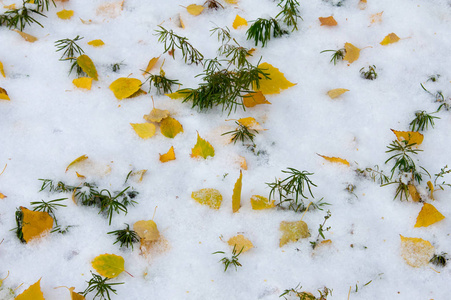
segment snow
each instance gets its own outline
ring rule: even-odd
[[[355,169],[378,165],[388,173],[386,146],[395,139],[390,129],[407,131],[416,110],[435,111],[438,107],[433,97],[422,90],[420,83],[432,92],[441,90],[448,99],[451,94],[449,55],[450,48],[451,2],[447,0],[369,0],[366,10],[359,10],[357,0],[347,0],[339,7],[333,5],[336,1],[300,1],[301,16],[299,30],[286,37],[272,39],[264,49],[258,46],[251,63],[268,62],[285,74],[286,78],[297,85],[278,94],[266,96],[273,105],[261,105],[228,115],[217,108],[203,114],[191,109],[191,105],[154,93],[118,102],[108,87],[116,78],[128,76],[143,79],[141,74],[150,59],[161,55],[164,49],[155,35],[158,24],[187,38],[207,58],[214,58],[221,43],[208,31],[215,26],[228,26],[239,44],[250,49],[256,45],[246,39],[246,28],[231,29],[236,13],[249,21],[278,14],[277,1],[261,0],[240,0],[237,6],[223,3],[225,10],[206,10],[199,16],[190,16],[184,8],[190,1],[160,1],[126,0],[118,18],[96,16],[96,9],[108,0],[60,2],[38,21],[45,27],[31,26],[24,30],[40,39],[34,43],[25,42],[17,33],[0,26],[0,58],[7,76],[0,78],[0,86],[8,91],[11,101],[0,100],[0,169],[7,166],[0,178],[0,192],[8,197],[0,201],[0,277],[10,276],[3,282],[2,299],[9,299],[7,288],[17,289],[16,295],[41,278],[41,286],[46,299],[70,299],[66,289],[53,289],[58,286],[74,286],[76,291],[84,291],[93,270],[90,261],[99,254],[112,253],[124,257],[126,270],[135,277],[123,273],[111,282],[123,282],[112,299],[277,299],[283,291],[301,284],[304,290],[314,293],[325,286],[334,290],[329,299],[346,299],[351,286],[350,299],[449,299],[450,266],[411,268],[400,255],[400,235],[429,240],[439,253],[451,251],[450,224],[447,219],[426,228],[413,228],[422,204],[394,200],[395,184],[384,187],[356,175]],[[269,195],[267,183],[284,176],[286,167],[312,172],[314,199],[328,201],[332,217],[325,223],[332,228],[323,234],[333,242],[313,249],[308,241],[314,241],[326,211],[311,210],[303,218],[310,228],[311,237],[279,248],[280,221],[299,221],[302,214],[284,210],[253,211],[249,200],[252,195]],[[125,188],[123,181],[130,170],[148,170],[141,183],[132,178],[130,182],[139,193],[136,207],[129,207],[127,215],[115,215],[111,224],[92,207],[77,206],[70,199],[71,195],[39,192],[42,177],[77,185],[81,183],[73,170],[65,171],[68,164],[85,153],[93,165],[85,170],[86,180],[115,191]],[[59,224],[74,225],[66,235],[51,234],[37,241],[22,245],[15,235],[15,210],[20,206],[31,208],[30,202],[69,197],[56,212]],[[120,249],[109,232],[140,220],[151,220],[157,206],[154,220],[170,247],[149,258],[141,256],[138,243],[134,249]],[[85,37],[79,43],[96,66],[100,78],[89,92],[77,89],[71,84],[76,75],[67,76],[71,64],[59,61],[61,53],[55,51],[54,41],[77,36]],[[449,111],[441,110],[435,127],[424,131],[425,138],[417,159],[432,175],[451,162],[447,134],[451,129]],[[152,108],[151,94],[158,109],[167,109],[183,126],[184,132],[170,140],[159,134],[143,141],[135,133],[129,123],[140,123]],[[255,143],[262,154],[256,156],[239,143],[229,145],[221,134],[235,128],[232,119],[253,116],[266,130],[256,136]],[[201,65],[185,65],[177,51],[175,60],[163,53],[166,77],[180,80],[184,87],[195,87],[200,81]],[[242,267],[225,272],[216,251],[232,252],[225,241],[238,234],[244,234],[256,247],[238,257]],[[224,199],[220,210],[213,210],[192,200],[190,193],[203,188],[218,188]],[[342,61],[335,65],[329,62],[330,54],[321,50],[342,48],[346,41],[361,49],[360,58],[352,64]],[[246,157],[249,169],[243,172],[242,206],[238,213],[232,214],[231,193],[239,174],[238,156]],[[196,142],[197,132],[215,147],[215,157],[198,161],[189,156]],[[436,191],[433,205],[446,217],[451,215],[451,207],[446,203],[451,190]],[[376,64],[378,77],[375,81],[361,79],[359,69]],[[344,158],[351,163],[350,167],[328,163],[317,154]],[[159,154],[166,153],[172,145],[175,149],[176,160],[160,164]],[[332,15],[339,22],[337,27],[321,26],[317,18]],[[393,32],[402,39],[386,47],[379,44],[386,35]],[[333,101],[325,94],[336,87],[351,90]],[[76,12],[70,21],[58,19],[55,13],[64,8]],[[86,44],[93,39],[102,39],[106,45],[97,49]],[[369,16],[383,11],[382,22],[371,24]],[[425,82],[433,73],[442,75],[437,83]],[[123,62],[119,73],[112,72],[111,64]],[[179,13],[186,27],[182,29],[176,26]],[[354,196],[344,189],[350,184],[355,186]],[[79,18],[94,22],[89,25],[82,24]]]

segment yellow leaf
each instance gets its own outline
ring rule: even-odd
[[[445,218],[433,205],[426,203],[425,202],[422,208],[417,217],[416,221],[415,228],[420,227],[427,227],[431,225],[444,219]]]
[[[101,5],[97,8],[96,13],[97,15],[110,18],[114,18],[118,17],[121,13],[123,6],[124,0],[120,1],[112,2],[109,2]]]
[[[246,107],[253,107],[260,104],[271,104],[265,97],[261,91],[258,91],[254,93],[250,93],[243,96],[243,105]]]
[[[78,88],[82,88],[84,89],[91,90],[91,89],[93,78],[85,77],[80,77],[82,78],[77,78],[73,80],[73,84]]]
[[[185,25],[180,14],[179,15],[180,27],[183,29],[185,29]]]
[[[75,287],[72,287],[70,288],[69,289],[71,297],[71,300],[85,300],[85,297],[75,292],[74,293]]]
[[[127,97],[127,99],[130,99],[138,97],[142,95],[146,95],[148,93],[144,91],[145,90],[140,89],[134,93],[130,96]]]
[[[47,212],[33,211],[29,210],[26,208],[21,206],[20,208],[22,212],[23,216],[23,225],[22,227],[23,239],[28,243],[31,239],[38,238],[44,233],[51,230],[53,226],[53,219]]]
[[[86,179],[86,176],[79,174],[76,170],[76,173],[77,177],[82,179]]]
[[[204,7],[200,5],[192,4],[186,8],[189,14],[196,16],[200,14],[201,14],[204,9]]]
[[[392,131],[396,136],[399,142],[400,141],[407,141],[408,144],[412,144],[413,143],[417,145],[420,145],[422,142],[424,137],[421,133],[413,131],[398,131],[391,129]]]
[[[130,123],[130,124],[141,139],[146,139],[150,138],[155,135],[156,130],[156,126],[154,124],[150,123]]]
[[[6,78],[5,71],[4,73],[4,68],[2,63],[0,60],[0,74],[5,78]]]
[[[6,90],[0,87],[0,100],[6,100],[10,101],[10,99]]]
[[[370,16],[371,24],[377,23],[381,23],[382,22],[382,18],[383,10],[382,12],[374,14]]]
[[[318,155],[322,157],[328,161],[334,163],[338,163],[343,164],[349,166],[350,166],[350,164],[347,160],[337,157],[331,157],[325,156],[318,154]]]
[[[144,73],[143,71],[143,75],[145,75],[150,72],[157,62],[158,62],[159,58],[160,57],[155,57],[151,59],[148,64],[145,71]]]
[[[86,55],[80,55],[77,59],[77,63],[84,72],[90,77],[97,81],[98,80],[98,76],[96,68],[94,64],[90,58]]]
[[[41,278],[37,282],[32,285],[27,289],[15,298],[13,299],[18,300],[45,300],[44,296],[41,290],[40,283]]]
[[[237,161],[240,165],[240,168],[246,170],[248,169],[247,164],[245,157],[239,156],[238,156]]]
[[[174,100],[185,98],[189,92],[187,92],[179,90],[179,91],[174,92],[169,94],[164,94]]]
[[[344,60],[349,61],[347,62],[351,63],[355,61],[359,58],[360,53],[360,49],[356,47],[350,43],[345,43],[345,53],[346,53],[343,59]]]
[[[226,3],[231,4],[237,4],[238,2],[238,0],[224,0]]]
[[[120,100],[124,99],[132,95],[139,90],[142,84],[140,80],[135,78],[129,78],[121,77],[116,80],[109,86],[110,90],[114,93],[115,97]]]
[[[90,45],[94,47],[100,47],[105,45],[105,43],[100,39],[96,39],[94,40],[93,40],[89,42],[88,41],[88,45]]]
[[[236,17],[234,21],[232,26],[233,26],[234,29],[236,29],[241,26],[247,26],[248,24],[246,20],[240,16],[238,15],[236,15]]]
[[[5,194],[0,193],[0,199],[3,199],[7,197],[8,196],[3,195]]]
[[[321,24],[320,26],[336,26],[337,24],[337,23],[333,16],[328,16],[330,17],[319,17],[319,20]]]
[[[411,197],[414,202],[419,202],[421,199],[421,197],[416,188],[413,184],[408,184],[408,190]]]
[[[16,4],[13,4],[9,5],[4,5],[3,8],[5,8],[7,10],[12,10],[16,9]]]
[[[263,130],[262,126],[252,117],[248,117],[244,118],[238,119],[238,122],[242,125],[248,127],[249,129],[258,130]]]
[[[160,238],[160,234],[157,228],[157,227],[156,223],[152,220],[141,220],[136,222],[133,226],[133,229],[138,235],[141,239],[145,239],[147,241],[154,241],[159,239]]]
[[[401,39],[394,33],[389,33],[380,43],[380,44],[385,46],[386,45],[394,43],[399,41]]]
[[[240,208],[241,204],[240,205],[241,199],[242,181],[242,172],[240,169],[240,175],[238,179],[235,184],[233,191],[232,200],[232,205],[233,213],[237,212]]]
[[[168,152],[164,154],[160,154],[160,161],[163,163],[176,159],[175,155],[174,148],[172,145]]]
[[[257,195],[253,195],[250,200],[251,202],[252,209],[257,210],[269,209],[275,207],[275,203],[274,205],[275,200],[269,201],[268,198],[261,196]]]
[[[174,138],[178,133],[183,132],[183,128],[181,124],[175,119],[171,117],[166,117],[161,121],[160,128],[162,134],[166,137],[170,138]]]
[[[214,149],[211,144],[207,141],[201,138],[199,134],[197,134],[197,140],[196,144],[192,149],[191,157],[199,158],[201,157],[205,159],[210,156],[214,157],[215,152]]]
[[[281,247],[286,244],[290,242],[295,242],[299,239],[302,238],[306,238],[310,236],[309,230],[307,224],[303,221],[296,221],[292,222],[282,221],[280,224],[280,231],[282,231],[282,236],[280,240],[279,247]]]
[[[222,196],[218,190],[210,188],[206,188],[193,192],[192,192],[191,196],[194,200],[203,205],[206,205],[213,209],[219,209],[221,205],[222,201]]]
[[[433,201],[434,199],[433,195],[434,189],[434,187],[431,181],[429,181],[428,180],[427,185],[430,191],[430,197]]]
[[[143,116],[144,119],[149,122],[153,122],[158,123],[162,121],[162,119],[167,118],[170,114],[171,113],[167,110],[164,110],[153,108],[149,114]]]
[[[56,13],[58,17],[59,18],[65,20],[72,19],[70,18],[74,15],[74,11],[72,10],[66,10],[64,9]]]
[[[266,62],[259,65],[259,68],[263,69],[263,72],[269,74],[270,79],[262,78],[259,80],[260,85],[259,89],[254,83],[253,89],[256,91],[260,91],[264,94],[278,94],[282,90],[286,89],[295,85],[286,79],[283,73],[280,72],[278,68],[276,68]]]
[[[67,166],[66,171],[66,173],[69,169],[70,168],[75,165],[89,158],[88,157],[87,155],[83,155],[79,157],[73,161]]]
[[[233,237],[228,240],[228,244],[233,247],[235,247],[236,252],[239,252],[243,253],[253,248],[254,247],[251,241],[243,236],[244,235],[238,235]]]
[[[333,89],[328,91],[327,94],[331,99],[337,98],[338,97],[348,91],[350,90],[342,88],[336,88],[338,89]]]
[[[407,264],[413,267],[419,267],[427,265],[434,254],[435,249],[434,248],[429,241],[424,240],[420,238],[408,238],[400,235],[401,241],[401,256],[403,257]]]
[[[24,40],[28,42],[33,43],[38,40],[37,38],[31,35],[18,30],[14,29],[15,32],[19,33]]]
[[[93,268],[102,276],[110,278],[114,278],[124,271],[124,261],[123,257],[117,255],[111,254],[105,254],[97,256],[93,259],[91,263]]]

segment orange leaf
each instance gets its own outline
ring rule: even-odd
[[[242,172],[240,169],[240,176],[236,182],[233,190],[232,201],[232,205],[233,213],[237,212],[240,208],[241,204],[240,203],[241,199],[242,181]]]
[[[23,225],[22,227],[23,239],[27,242],[35,238],[38,238],[44,233],[51,230],[53,226],[53,219],[47,212],[33,211],[29,210],[26,208],[21,206],[20,208],[23,214]]]
[[[360,54],[360,49],[356,47],[350,43],[345,43],[345,51],[346,53],[343,59],[344,60],[349,61],[347,62],[352,63],[358,59]]]
[[[380,43],[381,45],[386,46],[386,45],[394,43],[399,41],[401,39],[394,33],[389,33]]]
[[[19,33],[24,40],[28,42],[33,43],[38,40],[37,38],[31,35],[18,30],[14,29],[15,32]]]
[[[420,145],[422,142],[424,137],[421,133],[413,131],[398,131],[391,129],[394,134],[395,134],[397,138],[400,142],[405,140],[409,144],[413,143],[417,145]]]
[[[261,91],[258,91],[254,93],[250,93],[243,96],[243,105],[246,107],[253,107],[260,104],[271,104],[265,97]]]
[[[176,159],[175,155],[174,148],[172,145],[168,152],[164,154],[160,154],[160,161],[163,163]]]
[[[3,199],[7,197],[8,196],[3,195],[5,194],[0,193],[0,199]]]
[[[15,300],[45,300],[45,299],[41,290],[40,283],[40,278],[37,282],[32,285],[27,289],[15,298]]]
[[[150,72],[158,61],[160,57],[155,57],[151,59],[148,64],[146,68],[145,72],[143,72],[143,75],[145,75]]]
[[[329,157],[318,154],[316,154],[322,157],[328,161],[334,163],[339,163],[343,164],[347,166],[350,166],[350,164],[347,160],[337,157]]]
[[[319,22],[320,20],[321,24],[320,26],[336,26],[337,24],[337,23],[333,16],[328,16],[330,17],[319,17]]]
[[[408,190],[413,202],[419,202],[421,199],[421,197],[416,188],[413,184],[408,184]]]
[[[426,203],[425,202],[422,208],[417,217],[416,221],[415,228],[420,227],[427,227],[431,225],[444,219],[445,218],[433,205]]]

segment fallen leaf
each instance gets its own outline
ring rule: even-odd
[[[433,201],[434,199],[433,195],[434,189],[434,187],[431,181],[429,181],[428,180],[427,185],[430,191],[430,197]]]
[[[160,126],[161,133],[166,137],[170,138],[174,138],[175,136],[181,132],[183,132],[183,126],[175,119],[171,117],[166,117],[161,121]]]
[[[100,47],[105,45],[105,43],[100,39],[94,39],[96,40],[92,40],[86,44],[93,46],[94,47]]]
[[[33,43],[38,40],[37,38],[31,35],[18,30],[14,29],[15,32],[19,33],[24,40],[28,42]]]
[[[196,16],[200,14],[201,14],[204,9],[204,7],[200,5],[192,4],[187,7],[186,8],[189,14]]]
[[[189,92],[187,92],[179,90],[179,91],[174,92],[169,94],[165,94],[165,95],[174,100],[185,98]]]
[[[150,123],[130,123],[130,124],[141,139],[146,139],[150,138],[155,135],[156,130],[156,126],[154,124]]]
[[[140,245],[141,254],[147,257],[149,256],[154,257],[159,254],[166,252],[171,248],[169,242],[163,237],[165,236],[160,236],[160,238],[154,241],[147,241],[146,239],[142,239],[141,238]]]
[[[66,10],[64,9],[56,13],[58,17],[59,18],[65,20],[72,19],[70,18],[74,15],[74,11],[72,10]]]
[[[23,238],[27,243],[32,239],[41,237],[41,235],[51,230],[53,226],[53,219],[47,212],[33,211],[21,206],[20,208],[22,212],[23,216],[23,224],[22,228]]]
[[[343,164],[347,166],[350,166],[350,164],[347,160],[337,157],[331,157],[325,156],[318,154],[316,154],[322,157],[326,160],[332,163],[338,163]]]
[[[382,12],[374,14],[370,16],[371,24],[380,23],[382,22],[382,18],[383,10]]]
[[[229,239],[228,242],[229,245],[236,248],[234,249],[238,252],[239,252],[243,253],[253,248],[254,247],[251,241],[240,234]]]
[[[415,228],[420,227],[427,227],[431,225],[444,219],[445,218],[433,205],[426,203],[424,203],[422,208],[417,217],[416,221]]]
[[[242,181],[242,172],[240,169],[240,175],[234,186],[232,197],[232,205],[233,213],[237,212],[240,208],[241,204],[240,205],[241,199]]]
[[[380,43],[381,45],[386,46],[386,45],[394,43],[399,41],[401,39],[394,33],[389,33]]]
[[[295,242],[301,238],[306,238],[310,236],[308,226],[305,222],[301,220],[302,221],[296,221],[292,222],[282,221],[280,224],[280,231],[282,231],[282,236],[280,240],[279,247],[281,247],[290,242]]]
[[[347,92],[348,91],[350,90],[342,88],[336,88],[338,89],[333,89],[328,91],[327,94],[331,99],[334,99]]]
[[[210,188],[206,188],[193,192],[192,192],[191,196],[194,200],[203,205],[206,205],[213,209],[219,209],[221,205],[222,201],[222,196],[218,190]]]
[[[420,238],[408,238],[400,235],[401,241],[401,256],[403,257],[407,264],[413,267],[419,267],[427,265],[434,254],[435,250],[429,241],[424,240]]]
[[[160,161],[163,163],[176,159],[175,155],[174,148],[172,145],[168,152],[164,154],[160,154]]]
[[[72,287],[70,288],[69,288],[71,299],[72,300],[85,300],[85,297],[83,296],[78,293],[74,292],[75,288],[76,287]]]
[[[79,157],[73,161],[67,166],[66,171],[67,172],[70,168],[79,163],[89,158],[88,157],[87,155],[83,155]]]
[[[252,195],[250,199],[252,209],[257,210],[269,209],[275,207],[275,203],[274,205],[275,200],[269,201],[268,198],[262,196],[256,195]]]
[[[244,126],[248,127],[249,129],[258,130],[264,130],[262,126],[252,117],[248,117],[244,118],[238,119],[238,123],[239,123]]]
[[[141,239],[145,239],[147,241],[155,241],[159,239],[160,238],[160,234],[157,228],[157,227],[156,223],[152,220],[141,220],[136,222],[133,226],[133,229],[138,235]]]
[[[0,60],[0,73],[5,79],[6,77],[4,70],[3,64]]]
[[[360,54],[360,49],[356,47],[350,43],[345,43],[345,53],[346,53],[343,59],[344,60],[349,61],[347,62],[352,63],[358,59]]]
[[[144,76],[151,71],[157,62],[158,62],[159,58],[160,57],[155,57],[151,59],[148,64],[144,72],[143,71],[143,76]]]
[[[117,1],[115,2],[111,2],[100,5],[97,9],[96,11],[96,15],[110,18],[115,18],[119,16],[120,15],[123,8],[123,5],[124,1]]]
[[[231,4],[237,4],[238,2],[238,0],[224,0],[226,3]]]
[[[199,134],[197,134],[197,140],[196,144],[192,149],[191,157],[199,158],[201,157],[205,159],[210,156],[214,158],[215,152],[213,146],[207,141],[201,138]]]
[[[142,84],[140,80],[135,78],[131,78],[121,77],[112,82],[110,86],[109,85],[110,90],[114,93],[115,97],[120,100],[124,99],[132,95],[139,90]]]
[[[337,24],[337,23],[333,16],[328,16],[330,17],[319,17],[319,20],[321,24],[320,26],[336,26]]]
[[[84,72],[90,77],[97,81],[98,80],[98,76],[96,68],[94,64],[90,58],[86,55],[80,55],[77,59],[77,63]]]
[[[261,91],[264,95],[271,94],[278,94],[282,90],[289,88],[295,85],[286,79],[283,73],[280,72],[279,69],[274,67],[268,63],[264,62],[257,67],[262,68],[264,73],[267,73],[270,79],[261,78],[259,82],[259,88],[254,83],[253,88],[256,91]]]
[[[164,110],[153,108],[149,114],[148,115],[144,115],[143,117],[146,121],[151,122],[159,123],[160,122],[164,119],[168,117],[169,117],[170,113],[168,110]]]
[[[124,261],[123,257],[117,255],[111,254],[105,254],[97,256],[93,259],[91,263],[93,268],[102,276],[109,278],[114,278],[124,271]]]
[[[0,193],[0,199],[3,199],[7,197],[8,196],[3,195],[5,194]]]
[[[16,297],[13,299],[18,300],[45,300],[44,296],[41,290],[40,283],[41,278],[37,282],[32,285],[27,289]]]
[[[253,107],[260,104],[271,104],[266,98],[261,91],[258,91],[254,93],[250,93],[243,96],[243,105],[248,108],[251,107]]]
[[[77,177],[82,179],[86,179],[86,176],[79,174],[76,170],[76,175]],[[74,191],[76,191],[75,189]]]
[[[129,96],[125,98],[130,99],[138,97],[142,95],[146,95],[148,93],[144,91],[145,90],[140,89],[134,93],[130,96]]]
[[[87,77],[80,77],[82,78],[77,78],[73,80],[73,84],[78,88],[82,88],[84,89],[91,90],[93,78]]]
[[[180,27],[183,29],[185,29],[185,25],[180,14],[179,15]]]
[[[238,15],[236,15],[236,17],[233,23],[232,27],[235,29],[236,29],[241,26],[247,26],[248,24],[246,20],[245,19]]]
[[[399,142],[400,141],[407,141],[408,144],[412,144],[413,143],[417,145],[420,145],[422,142],[424,137],[421,133],[413,131],[398,131],[391,129],[392,131],[396,136]]]
[[[421,197],[416,188],[413,184],[408,184],[408,190],[411,197],[414,203],[415,202],[419,202],[421,199]]]
[[[4,5],[3,8],[5,8],[7,10],[12,10],[16,9],[16,4],[13,4],[9,5]]]
[[[0,87],[0,100],[6,100],[10,101],[10,99],[6,90]]]

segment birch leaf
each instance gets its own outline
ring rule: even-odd
[[[23,214],[23,224],[22,228],[23,238],[27,243],[32,239],[41,237],[42,234],[47,232],[51,230],[53,226],[53,219],[47,212],[33,211],[21,206],[20,208]]]
[[[319,17],[319,20],[321,24],[320,26],[336,26],[337,24],[337,23],[333,16],[328,16],[330,17]]]
[[[415,202],[419,202],[421,199],[421,197],[416,188],[413,184],[408,184],[408,191],[414,203]]]
[[[0,100],[6,100],[10,101],[10,99],[6,90],[0,87]]]
[[[420,145],[422,142],[424,137],[421,133],[413,131],[398,131],[391,129],[394,134],[395,134],[399,142],[406,140],[408,144],[415,143],[416,145]]]
[[[247,118],[242,118],[238,119],[238,122],[242,125],[248,127],[249,129],[258,130],[264,130],[262,126],[252,117],[245,117]]]
[[[109,85],[110,90],[114,93],[115,97],[120,100],[124,99],[132,95],[139,90],[142,84],[142,83],[139,79],[133,78],[129,78],[121,77],[112,82],[110,86]]]
[[[253,107],[257,105],[264,104],[271,104],[266,98],[261,91],[258,91],[254,93],[250,93],[243,96],[243,105],[246,107]]]
[[[232,205],[233,213],[237,212],[240,208],[241,204],[241,199],[242,181],[242,172],[240,169],[240,175],[238,179],[235,184],[233,191],[232,200]]]
[[[398,42],[401,39],[394,33],[390,33],[379,43],[384,46],[394,43]]]
[[[105,43],[100,39],[94,39],[96,40],[92,40],[86,44],[93,46],[94,47],[100,47],[105,45]]]
[[[75,288],[76,287],[73,287],[69,288],[71,299],[72,300],[85,300],[85,297],[78,293],[74,292]]]
[[[130,124],[141,139],[146,139],[150,138],[155,135],[156,130],[156,126],[154,124],[150,123],[130,123]]]
[[[91,90],[93,78],[87,77],[80,77],[82,78],[77,78],[73,80],[73,84],[78,88],[82,88],[84,89]]]
[[[433,205],[426,203],[425,202],[422,208],[417,217],[416,221],[415,228],[420,227],[427,227],[431,225],[444,219],[445,218]]]
[[[257,195],[253,195],[250,200],[252,208],[252,209],[257,210],[269,209],[275,207],[275,203],[274,205],[275,200],[269,201],[268,198],[261,196]]]
[[[209,156],[214,157],[215,153],[213,146],[207,141],[201,138],[199,134],[197,134],[197,142],[195,146],[192,149],[191,157],[199,158],[201,157],[205,159],[209,157]]]
[[[164,136],[170,138],[174,138],[178,133],[183,132],[183,128],[181,124],[175,119],[171,117],[166,117],[161,121],[160,128],[161,132]]]
[[[356,47],[350,43],[345,43],[345,51],[346,53],[343,59],[344,60],[349,61],[347,62],[352,63],[358,59],[360,54],[360,49]]]
[[[0,60],[0,73],[5,79],[6,77],[4,70],[3,64]]]
[[[164,154],[160,154],[160,161],[163,163],[176,159],[175,155],[174,148],[172,145],[168,152]]]
[[[342,88],[336,88],[338,89],[333,89],[328,91],[327,94],[331,99],[334,99],[347,92],[348,91],[350,90]]]
[[[169,94],[165,94],[165,95],[174,100],[185,98],[188,92],[184,92],[179,90],[179,91],[174,92]]]
[[[219,209],[221,205],[222,201],[222,196],[218,190],[210,188],[206,188],[193,192],[192,192],[191,196],[194,200],[203,205],[206,205],[213,209]]]
[[[424,240],[420,238],[410,238],[400,235],[401,241],[401,256],[403,257],[407,264],[413,267],[419,267],[427,265],[434,254],[435,250],[429,241]]]
[[[27,289],[16,297],[15,300],[45,300],[44,296],[41,290],[40,283],[40,278],[37,282],[32,285]]]
[[[286,79],[283,73],[280,72],[279,69],[274,67],[268,63],[264,62],[257,67],[261,68],[264,72],[269,74],[269,79],[263,78],[259,80],[260,85],[258,89],[254,83],[253,89],[256,91],[261,91],[264,95],[271,94],[278,94],[282,90],[289,88],[295,85]]]
[[[15,32],[19,33],[24,40],[28,42],[33,43],[38,40],[37,38],[31,35],[18,30],[14,29]]]
[[[155,57],[151,59],[148,64],[144,72],[143,71],[143,76],[144,76],[152,70],[158,61],[159,59],[159,57]]]
[[[301,220],[302,221],[296,221],[292,222],[282,221],[280,224],[280,231],[282,231],[282,236],[280,240],[279,247],[281,247],[290,242],[295,242],[300,239],[309,237],[310,235],[309,231],[308,226],[305,222]]]
[[[228,245],[235,247],[235,251],[243,253],[253,248],[254,247],[251,241],[240,234],[229,239],[228,241]]]
[[[326,160],[332,163],[338,163],[343,164],[347,166],[350,166],[350,164],[347,160],[337,157],[331,157],[325,156],[318,154],[318,155],[322,157]]]
[[[133,229],[138,235],[141,239],[145,239],[147,241],[155,241],[159,239],[160,238],[160,234],[157,227],[156,223],[152,220],[141,220],[136,222],[133,226]]]
[[[77,59],[77,63],[87,75],[97,81],[98,80],[98,76],[96,68],[94,64],[90,58],[86,55],[80,55]]]
[[[236,15],[236,17],[234,21],[232,26],[234,29],[238,29],[238,27],[243,26],[247,26],[248,24],[246,20],[240,16],[238,15]]]
[[[72,10],[66,10],[64,9],[56,13],[58,17],[59,18],[65,20],[69,20],[74,15],[74,11]]]
[[[159,123],[160,122],[164,119],[168,117],[169,117],[170,113],[168,110],[164,110],[153,108],[149,114],[148,115],[144,115],[143,117],[146,121],[151,122]]]
[[[238,0],[224,0],[226,3],[231,4],[237,4],[238,2]]]
[[[204,7],[200,5],[192,4],[187,7],[186,8],[189,14],[196,16],[201,14],[204,9]]]
[[[93,259],[91,263],[93,268],[102,276],[109,278],[114,278],[124,271],[124,265],[125,261],[124,261],[123,257],[117,255],[111,254],[105,254],[97,256]]]
[[[79,163],[89,158],[88,157],[87,155],[83,155],[79,157],[73,161],[67,166],[66,171],[67,172],[70,168]]]

